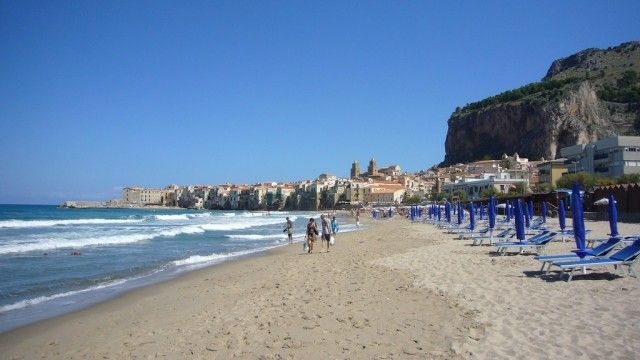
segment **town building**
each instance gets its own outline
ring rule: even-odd
[[[566,159],[565,162],[569,173],[586,172],[601,175],[612,178],[617,178],[627,174],[640,174],[640,137],[636,136],[617,136],[603,139],[587,144],[580,144],[560,149],[561,156]]]
[[[553,160],[540,162],[537,166],[539,177],[538,186],[544,186],[555,187],[557,181],[567,172],[566,159],[564,158],[560,158]]]
[[[482,194],[485,190],[490,191],[492,189],[501,194],[508,194],[510,190],[520,187],[526,190],[529,186],[528,176],[519,176],[519,178],[512,178],[510,172],[501,172],[492,174],[488,173],[482,174],[482,176],[477,178],[464,178],[443,184],[443,192],[447,194],[449,199],[454,199],[460,192],[465,193],[468,199],[473,200],[482,198]]]

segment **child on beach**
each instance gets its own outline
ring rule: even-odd
[[[333,216],[331,221],[332,235],[335,237],[338,231],[338,224],[335,216]]]

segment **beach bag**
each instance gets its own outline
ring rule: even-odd
[[[307,241],[303,241],[303,251],[306,252],[308,251],[308,245]]]
[[[331,234],[330,241],[330,245],[335,245],[335,237],[332,235]]]

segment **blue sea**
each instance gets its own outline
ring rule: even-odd
[[[173,209],[71,209],[40,205],[0,205],[0,332],[72,311],[112,298],[128,290],[176,277],[181,273],[260,252],[279,246],[287,246],[286,235],[283,231],[287,215],[295,222],[294,241],[301,241],[309,217],[319,217],[318,213],[304,212],[264,212],[204,211]],[[349,231],[353,225],[341,224],[341,231]]]

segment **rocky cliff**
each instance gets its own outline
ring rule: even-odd
[[[448,131],[445,144],[446,154],[442,166],[491,158],[496,159],[505,154],[517,153],[521,156],[536,160],[543,158],[552,159],[558,157],[560,148],[616,135],[640,135],[640,42],[629,42],[607,50],[589,49],[553,62],[542,82],[527,85],[466,106],[456,110],[448,120]]]

